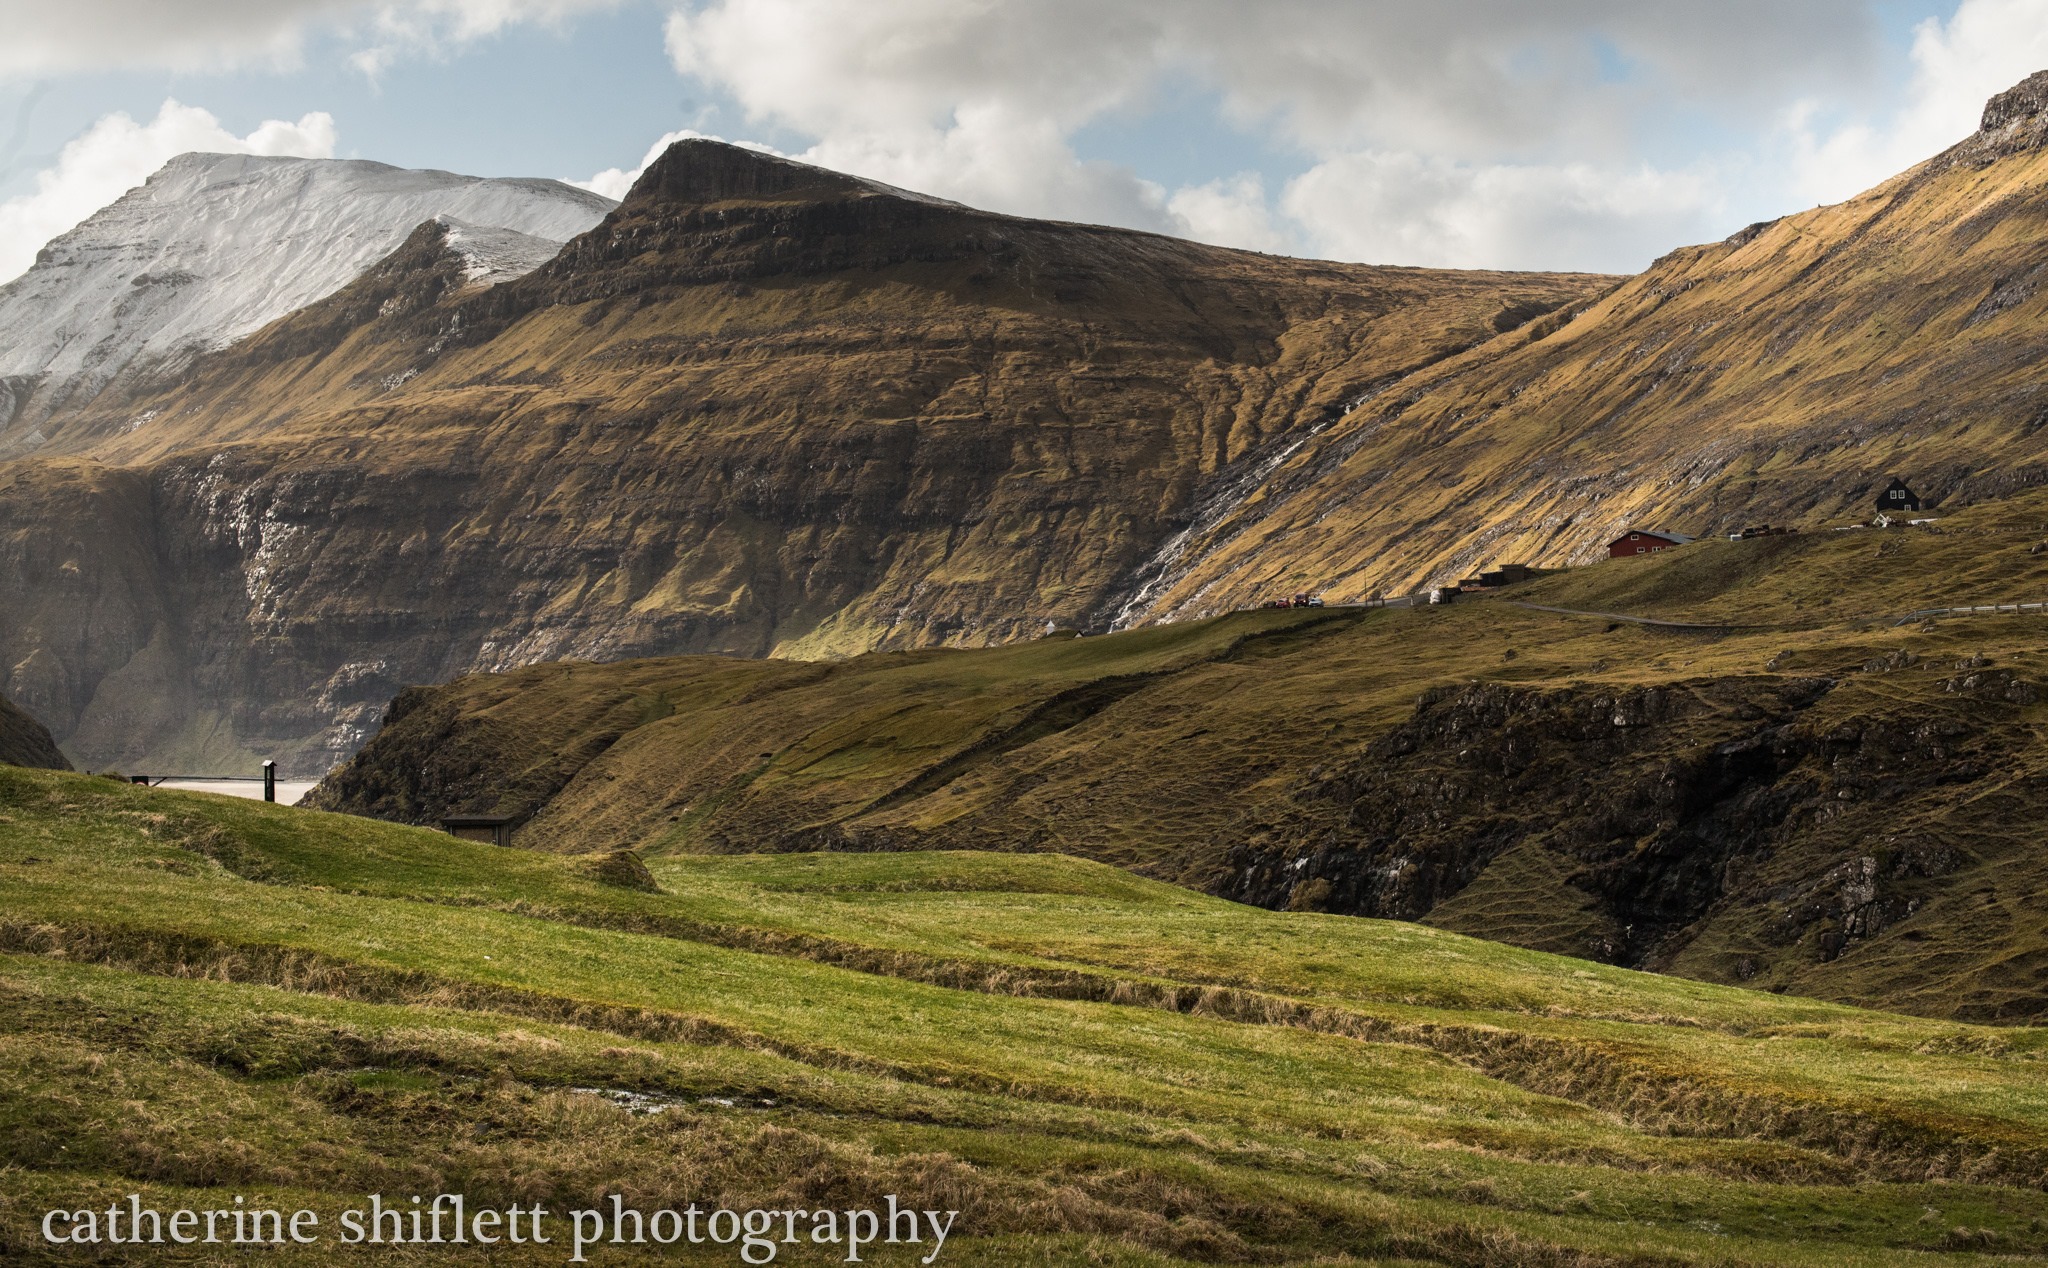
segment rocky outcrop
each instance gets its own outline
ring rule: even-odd
[[[18,766],[70,771],[71,765],[58,748],[47,729],[37,720],[0,695],[0,763]]]
[[[1231,855],[1223,895],[1261,905],[1432,921],[1469,932],[1635,967],[1664,968],[1684,958],[1710,918],[1751,928],[1756,940],[1731,960],[1734,978],[1754,979],[1775,959],[1828,962],[1913,914],[1929,894],[1926,879],[1948,876],[1972,861],[1968,851],[1923,825],[1962,828],[1954,808],[1973,787],[2008,769],[2032,739],[2018,714],[2037,689],[2008,670],[1970,672],[1941,682],[1944,693],[1969,695],[1971,706],[1890,712],[1862,703],[1848,713],[1828,707],[1836,683],[1821,679],[1712,679],[1630,689],[1581,687],[1558,690],[1488,684],[1426,692],[1410,718],[1373,743],[1364,755],[1300,789],[1293,810],[1266,818]]]
[[[2048,70],[2030,76],[2014,87],[1993,97],[1987,102],[1977,136],[1964,143],[1976,158],[1987,161],[2048,146]]]
[[[451,815],[506,815],[519,827],[627,728],[626,720],[585,731],[557,749],[536,746],[522,729],[467,709],[453,692],[414,687],[400,691],[378,722],[376,756],[359,755],[334,771],[301,802],[307,806],[420,825],[434,825]]]

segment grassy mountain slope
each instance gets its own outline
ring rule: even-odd
[[[1723,242],[1674,251],[1597,302],[1542,321],[1506,340],[1408,378],[1312,439],[1243,507],[1199,533],[1150,611],[1187,614],[1213,611],[1307,578],[1341,596],[1396,592],[1502,561],[1586,562],[1625,527],[1663,526],[1697,535],[1764,523],[1816,525],[1870,517],[1876,494],[1897,474],[1934,502],[1957,505],[2048,481],[2042,458],[2048,400],[2035,368],[2048,352],[2048,287],[2039,245],[2048,228],[2048,71],[1989,103],[1982,130],[1942,155],[1853,199],[1748,228]]]
[[[28,598],[0,615],[0,664],[31,664],[7,684],[93,764],[161,764],[259,749],[294,771],[318,772],[349,751],[398,685],[547,659],[704,651],[809,655],[891,646],[997,641],[1095,613],[1181,520],[1207,483],[1327,422],[1366,389],[1608,285],[1597,277],[1393,269],[1288,260],[1126,231],[988,215],[708,141],[676,145],[605,222],[530,276],[478,291],[432,223],[349,288],[198,364],[174,390],[108,402],[65,420],[48,447],[91,458],[0,465],[0,555]]]
[[[657,892],[618,884],[615,859],[496,849],[394,824],[0,768],[0,1151],[0,1249],[12,1263],[47,1257],[28,1216],[138,1191],[155,1203],[219,1205],[233,1192],[332,1212],[367,1192],[464,1191],[476,1202],[541,1201],[558,1213],[618,1192],[631,1204],[856,1205],[890,1191],[963,1214],[941,1262],[1164,1264],[1226,1261],[1488,1265],[1973,1263],[2048,1246],[2041,1032],[1927,1021],[1629,972],[1400,924],[1244,908],[1067,858],[967,853],[651,858]]]
[[[995,649],[883,653],[829,663],[692,658],[537,666],[400,695],[376,739],[313,794],[323,806],[421,823],[453,811],[517,815],[519,844],[571,853],[627,845],[657,854],[820,849],[968,848],[1077,854],[1263,905],[1411,918],[1554,951],[1833,998],[1987,1019],[2042,1016],[2047,865],[2025,827],[2048,810],[2048,751],[2040,737],[2048,679],[2048,617],[2035,612],[1895,625],[1918,608],[2048,599],[2048,495],[1989,502],[1933,527],[1704,543],[1652,558],[1600,563],[1442,609],[1256,611],[1102,637],[1056,637]],[[1596,614],[1662,617],[1698,627],[1662,629]]]
[[[62,770],[70,770],[70,764],[57,747],[46,728],[34,718],[0,695],[0,764]]]

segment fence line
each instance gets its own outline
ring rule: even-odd
[[[2019,614],[2027,612],[2048,612],[2048,602],[2035,602],[1935,608],[1925,609],[1909,613],[1895,621],[1894,625],[1902,625],[1921,620],[1976,614],[1997,614],[2002,613]]]

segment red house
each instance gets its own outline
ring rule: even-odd
[[[1631,530],[1609,544],[1608,550],[1611,558],[1624,558],[1659,552],[1666,549],[1689,543],[1695,539],[1687,535],[1661,530]]]

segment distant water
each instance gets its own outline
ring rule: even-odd
[[[169,789],[209,792],[258,800],[263,798],[263,785],[260,779],[238,780],[195,780],[170,780],[156,786]],[[294,805],[315,786],[318,781],[302,780],[277,780],[276,785],[276,799],[279,804]]]

